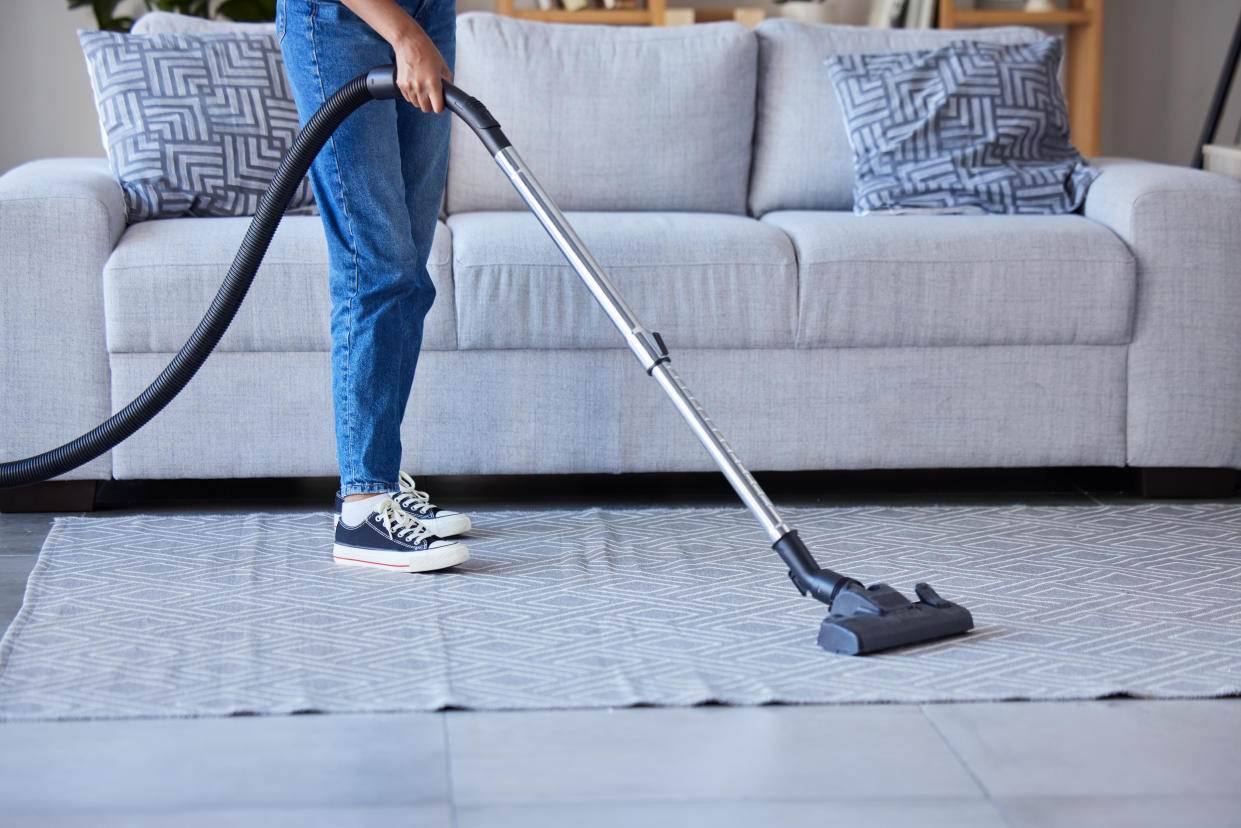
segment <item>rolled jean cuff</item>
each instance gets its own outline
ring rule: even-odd
[[[342,484],[338,492],[342,498],[356,494],[371,494],[390,493],[398,490],[398,485],[394,484],[391,485],[380,482],[355,482],[357,483]]]

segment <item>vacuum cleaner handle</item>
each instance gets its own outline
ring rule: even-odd
[[[448,108],[471,128],[493,157],[511,144],[503,132],[498,122],[482,103],[448,81],[443,81],[444,101]],[[367,75],[367,87],[375,99],[396,98],[399,92],[396,83],[396,65],[375,66]]]
[[[493,157],[511,144],[501,129],[500,125],[482,103],[449,82],[445,81],[442,86],[446,105],[472,129]]]

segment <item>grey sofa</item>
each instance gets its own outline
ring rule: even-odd
[[[731,22],[670,29],[548,26],[475,13],[460,16],[456,82],[485,102],[647,326],[664,334],[679,371],[747,464],[755,470],[1095,466],[1241,468],[1241,183],[1206,173],[1142,162],[1105,160],[1081,215],[1046,217],[859,217],[851,214],[852,160],[821,57],[831,52],[905,50],[964,36],[1020,41],[1039,34],[1025,29],[942,32],[883,31],[769,20],[752,32]],[[454,128],[445,210],[430,266],[438,291],[404,428],[405,466],[419,475],[707,470],[714,467],[467,129]],[[120,191],[102,159],[46,159],[16,168],[0,178],[0,277],[4,281],[0,458],[24,457],[77,436],[138,394],[174,354],[209,303],[245,230],[247,219],[171,219],[126,226]],[[136,436],[65,478],[69,480],[329,476],[336,473],[330,396],[326,244],[317,216],[287,217],[231,330],[185,392]]]

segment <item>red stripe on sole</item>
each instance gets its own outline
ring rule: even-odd
[[[349,558],[338,556],[333,556],[337,560],[341,560],[359,562],[379,566],[386,566],[396,568],[408,568],[408,564],[390,564],[360,559]]]

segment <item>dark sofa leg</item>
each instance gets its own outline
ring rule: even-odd
[[[99,481],[89,480],[73,480],[44,482],[20,487],[0,489],[0,513],[39,512],[76,512],[93,511]]]
[[[1231,497],[1237,491],[1238,471],[1231,469],[1207,468],[1178,468],[1145,467],[1138,469],[1138,489],[1144,498],[1199,498],[1214,499]]]

